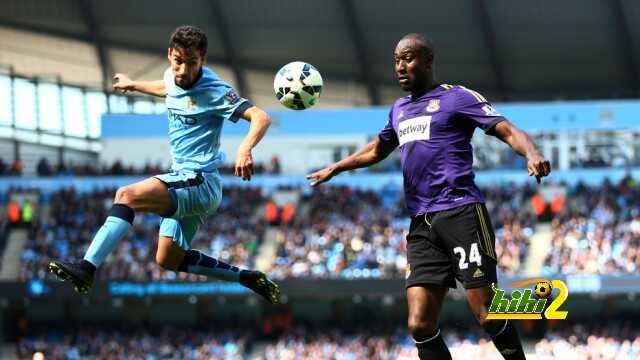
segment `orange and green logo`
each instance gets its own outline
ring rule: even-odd
[[[505,290],[497,288],[492,283],[492,287],[495,293],[492,300],[487,317],[488,320],[497,319],[554,319],[561,320],[566,319],[569,311],[561,311],[557,309],[565,302],[568,296],[568,289],[565,283],[560,280],[548,280],[541,278],[536,278],[513,283],[508,285],[509,288],[522,288],[512,291],[510,300],[505,294]],[[554,289],[559,289],[558,294],[547,307],[550,296]],[[533,289],[528,286],[535,284]]]

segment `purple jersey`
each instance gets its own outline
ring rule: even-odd
[[[475,129],[479,127],[486,132],[503,119],[480,94],[464,87],[442,84],[414,101],[408,96],[397,99],[390,110],[388,122],[379,134],[379,139],[399,147],[403,172],[405,197],[407,206],[412,215],[445,210],[467,204],[485,201],[474,182],[472,146],[470,142]]]

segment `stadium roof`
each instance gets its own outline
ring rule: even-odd
[[[174,1],[160,0],[112,0],[108,1],[76,0],[3,0],[0,15],[0,26],[95,43],[104,75],[111,74],[113,60],[108,48],[119,48],[161,55],[165,53],[168,35],[172,29],[181,24],[195,24],[205,29],[210,38],[209,61],[228,65],[233,70],[239,89],[246,88],[246,70],[276,71],[281,65],[293,60],[304,60],[316,65],[326,79],[355,80],[365,85],[371,104],[385,103],[384,90],[396,87],[393,71],[392,51],[400,37],[409,32],[423,32],[433,39],[437,50],[437,75],[441,81],[472,87],[497,100],[575,99],[636,97],[640,92],[640,2],[629,0],[506,1],[464,0],[425,1],[347,0],[304,1],[290,0],[211,0]]]

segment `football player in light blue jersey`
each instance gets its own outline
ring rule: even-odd
[[[82,261],[72,263],[52,261],[48,269],[62,280],[71,280],[77,292],[86,293],[91,287],[95,271],[130,228],[136,212],[149,212],[162,215],[156,261],[164,269],[203,275],[217,279],[239,282],[273,303],[279,302],[279,288],[261,272],[241,269],[224,263],[190,247],[190,242],[200,225],[220,205],[222,193],[220,177],[217,168],[224,163],[224,154],[219,151],[220,132],[226,119],[236,123],[241,117],[251,123],[248,133],[238,148],[235,164],[235,174],[248,182],[253,174],[252,150],[266,133],[271,121],[265,112],[240,96],[205,65],[207,41],[204,31],[192,26],[180,26],[172,34],[168,51],[169,68],[165,71],[163,81],[133,81],[123,74],[116,74],[114,88],[123,92],[135,91],[165,98],[169,122],[169,134],[173,172],[152,177],[140,182],[120,188],[116,193],[113,206],[103,226],[98,230]]]

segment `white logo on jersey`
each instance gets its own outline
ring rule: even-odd
[[[189,110],[195,110],[197,106],[195,99],[190,97],[187,97],[186,100],[186,105]]]
[[[225,100],[232,104],[239,100],[240,98],[238,94],[232,89],[231,89],[224,95]]]
[[[482,107],[482,109],[488,117],[489,116],[501,116],[501,114],[496,111],[491,105],[487,104]]]
[[[398,134],[399,144],[402,145],[406,144],[406,143],[418,140],[429,140],[430,136],[430,125],[432,116],[422,116],[403,121],[399,123],[398,128]]]
[[[440,99],[431,99],[433,100],[429,100],[426,110],[428,112],[435,112],[439,110],[440,108]]]

